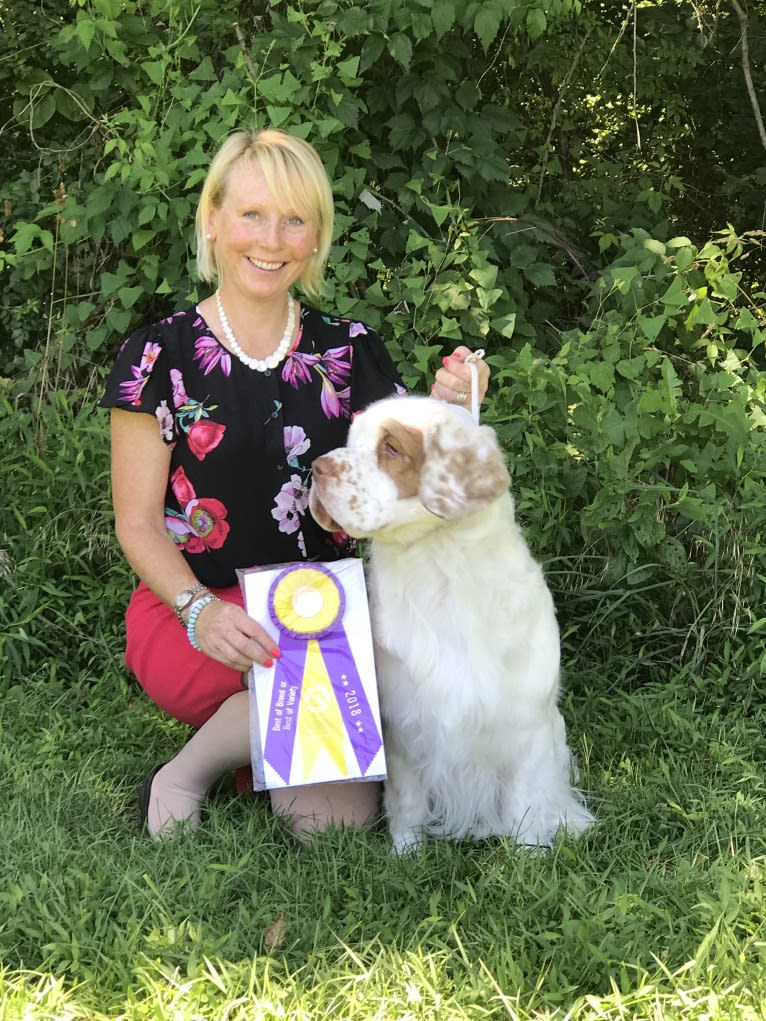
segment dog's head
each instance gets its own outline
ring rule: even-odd
[[[346,445],[322,456],[313,462],[313,480],[310,496],[310,512],[322,527],[331,531],[340,529],[358,538],[381,534],[403,526],[437,524],[475,514],[507,492],[510,479],[493,429],[476,425],[466,410],[428,397],[392,397],[376,402],[353,420]]]

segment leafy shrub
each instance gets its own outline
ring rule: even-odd
[[[0,511],[0,675],[8,682],[28,683],[40,675],[67,681],[90,671],[95,683],[115,668],[122,653],[122,610],[132,586],[130,573],[117,549],[113,536],[108,467],[108,437],[106,416],[96,415],[91,396],[85,392],[55,392],[30,412],[28,400],[8,389],[0,395],[0,442],[4,496]]]
[[[720,654],[732,636],[763,631],[766,584],[761,565],[766,546],[766,377],[761,369],[766,335],[765,295],[743,293],[738,263],[759,238],[739,238],[729,230],[699,249],[684,237],[662,244],[637,229],[618,240],[619,255],[598,277],[584,327],[560,333],[558,351],[546,355],[528,344],[515,359],[496,358],[498,390],[490,413],[511,456],[519,512],[543,554],[553,554],[552,573],[562,572],[563,607],[580,591],[578,636],[592,638],[594,630],[612,651],[623,643],[643,647],[642,655],[658,668],[692,655],[700,659]],[[763,674],[766,659],[753,656],[750,677]]]

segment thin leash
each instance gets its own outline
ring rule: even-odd
[[[471,377],[471,414],[477,426],[480,421],[480,409],[478,391],[478,371],[477,362],[484,358],[485,353],[484,349],[478,349],[466,357],[465,362],[469,366]]]

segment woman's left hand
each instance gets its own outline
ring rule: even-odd
[[[465,359],[472,353],[470,349],[459,345],[451,355],[444,358],[442,367],[435,373],[435,381],[431,389],[432,396],[450,403],[465,404],[469,409],[471,405],[471,370]],[[480,404],[485,395],[490,377],[489,368],[484,360],[480,359],[475,363],[478,371],[477,380]]]

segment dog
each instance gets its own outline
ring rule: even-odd
[[[456,839],[507,836],[522,844],[548,846],[562,825],[571,834],[581,833],[593,820],[581,794],[572,785],[574,767],[559,706],[560,639],[554,605],[540,566],[534,561],[515,519],[509,475],[493,429],[477,425],[465,409],[427,397],[405,396],[378,400],[353,420],[346,445],[314,460],[309,504],[312,515],[322,528],[370,540],[368,581],[373,637],[388,768],[383,804],[396,851],[415,849],[427,833]]]

